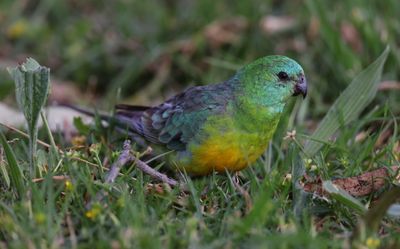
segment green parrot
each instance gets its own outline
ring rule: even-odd
[[[122,131],[128,131],[135,136],[139,135],[146,143],[154,148],[157,153],[173,151],[166,156],[166,161],[171,167],[183,170],[192,175],[205,175],[212,172],[237,171],[247,167],[259,158],[266,149],[275,131],[286,104],[291,96],[303,95],[304,98],[307,93],[307,85],[303,69],[296,61],[284,56],[273,55],[261,58],[243,67],[230,79],[221,83],[202,86],[194,86],[158,105],[153,107],[122,105],[117,105],[115,115],[112,119],[116,121],[117,127]],[[109,120],[110,117],[102,117]]]

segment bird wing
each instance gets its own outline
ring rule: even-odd
[[[129,106],[125,105],[121,106],[116,106],[116,118],[123,123],[127,124],[128,128],[141,135],[147,140],[152,143],[166,145],[168,149],[179,150],[184,150],[189,141],[195,137],[208,117],[224,113],[227,103],[232,97],[231,89],[223,83],[214,85],[191,87],[184,92],[175,96],[163,103],[155,107]]]

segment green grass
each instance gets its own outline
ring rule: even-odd
[[[233,185],[234,175],[224,174],[195,178],[181,178],[190,188],[184,194],[176,189],[159,191],[149,190],[152,179],[130,164],[111,186],[103,184],[107,167],[116,160],[126,137],[96,123],[89,127],[77,124],[80,131],[86,138],[81,149],[70,149],[71,143],[60,134],[53,134],[56,144],[62,148],[64,155],[38,145],[37,165],[44,178],[34,184],[29,178],[28,139],[1,128],[5,135],[0,152],[0,248],[254,248],[342,248],[352,242],[356,248],[399,248],[400,219],[386,216],[379,220],[379,231],[371,230],[363,226],[364,215],[362,209],[345,200],[331,196],[320,198],[303,192],[296,182],[304,171],[312,178],[326,180],[357,175],[377,168],[398,165],[400,160],[398,123],[400,110],[398,90],[380,92],[356,120],[339,124],[333,140],[328,142],[311,158],[304,157],[301,151],[312,133],[340,94],[358,73],[374,61],[389,44],[391,48],[381,80],[398,80],[400,76],[399,21],[400,2],[393,0],[383,2],[363,1],[282,1],[185,1],[113,1],[65,1],[55,4],[51,1],[33,1],[21,2],[6,0],[0,2],[0,19],[4,24],[0,28],[0,60],[22,60],[29,54],[52,70],[52,77],[73,81],[80,90],[93,89],[99,97],[95,104],[109,110],[121,91],[123,100],[137,104],[154,103],[189,85],[214,82],[227,79],[237,67],[266,54],[280,53],[294,58],[304,66],[310,89],[309,95],[304,101],[294,103],[294,111],[287,116],[288,130],[297,129],[296,140],[282,140],[286,130],[284,126],[264,156],[252,167],[239,173],[240,184],[250,196],[246,199]],[[239,42],[213,47],[204,34],[205,27],[215,20],[225,20],[242,15],[247,21],[247,28],[238,32]],[[260,19],[266,15],[289,15],[295,18],[297,24],[289,30],[266,35],[260,28]],[[15,103],[11,79],[0,71],[0,97],[2,102]],[[373,207],[392,186],[388,186],[357,201],[367,208]],[[345,41],[340,30],[347,25],[354,27],[358,32],[358,38]],[[109,195],[87,210],[86,205],[102,189]],[[39,132],[39,138],[50,143],[54,140],[43,127]],[[193,47],[191,52],[182,52],[182,40]],[[356,140],[359,134],[368,131],[368,135],[361,141]],[[53,180],[52,176],[68,176],[69,180]],[[158,160],[150,166],[163,168]],[[292,42],[305,44],[297,49]]]

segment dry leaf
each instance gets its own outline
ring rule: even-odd
[[[362,42],[360,38],[359,32],[357,30],[352,24],[347,22],[343,22],[341,25],[340,29],[341,31],[341,36],[344,41],[355,51],[358,53],[362,52],[363,48],[363,46]]]
[[[355,140],[355,142],[359,142],[358,143],[363,141],[368,137],[371,132],[372,131],[368,130],[366,131],[362,131],[356,135]]]
[[[197,49],[198,49],[194,40],[195,39],[186,39],[184,40],[180,40],[173,43],[172,46],[171,50],[174,51],[185,54],[189,56],[195,53]]]
[[[318,38],[319,34],[320,27],[320,23],[317,17],[312,17],[309,24],[307,33],[308,39],[312,41]]]
[[[283,41],[277,44],[277,45],[275,49],[278,54],[285,54],[288,50],[295,51],[299,53],[304,52],[306,49],[306,44],[304,40],[300,39],[291,39],[289,40]]]
[[[213,48],[217,48],[223,45],[236,43],[240,41],[242,32],[248,27],[248,20],[243,17],[236,17],[226,20],[218,20],[213,22],[205,27],[204,33],[208,41]]]
[[[332,180],[333,183],[350,194],[355,197],[365,196],[377,191],[386,185],[390,179],[391,171],[396,172],[395,178],[399,181],[399,166],[393,166],[389,168],[381,168],[358,175],[358,176],[343,178]],[[308,181],[303,184],[303,189],[307,192],[311,192],[315,193],[319,195],[325,195],[322,186],[322,182],[320,178],[315,181],[310,182]]]
[[[393,90],[400,90],[400,82],[396,81],[385,81],[381,82],[378,86],[378,90],[380,91]]]
[[[290,16],[265,16],[261,21],[260,25],[262,30],[267,34],[272,34],[284,31],[286,31],[293,28],[294,27],[296,23],[294,18]]]

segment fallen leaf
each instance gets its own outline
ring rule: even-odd
[[[394,177],[398,182],[400,178],[399,170],[400,166],[393,166],[388,168],[380,168],[372,171],[366,172],[360,175],[352,177],[343,178],[332,180],[332,183],[339,187],[354,197],[358,197],[367,195],[377,191],[385,186],[391,178],[392,172],[396,173]],[[304,191],[309,192],[315,193],[322,196],[325,194],[322,186],[322,182],[320,178],[316,178],[318,179],[311,182],[304,182],[303,187]],[[306,179],[310,179],[308,176]]]
[[[286,31],[293,28],[295,26],[296,22],[294,18],[290,16],[266,16],[261,20],[260,24],[261,28],[265,33],[270,35],[273,34],[281,32]]]
[[[307,35],[308,39],[311,41],[316,40],[319,35],[320,26],[320,22],[319,22],[318,18],[314,17],[312,17],[308,26]]]
[[[400,90],[400,82],[396,81],[382,81],[378,86],[378,90],[381,91],[396,90]]]
[[[300,53],[300,52],[304,52],[306,49],[306,44],[304,40],[300,39],[291,39],[289,40],[283,41],[277,44],[276,48],[275,49],[278,54],[284,54],[288,52],[286,51],[294,51]]]
[[[173,43],[172,46],[171,50],[174,51],[185,54],[190,56],[191,55],[195,53],[198,48],[194,40],[195,39],[186,39],[184,40],[180,40]]]
[[[343,22],[341,25],[340,29],[341,31],[341,36],[344,41],[355,51],[358,53],[362,52],[363,48],[363,46],[359,33],[355,27],[350,23],[346,22]]]
[[[355,142],[359,142],[358,143],[363,141],[370,135],[371,131],[369,130],[365,131],[362,131],[357,134],[355,138]]]
[[[224,20],[218,20],[213,22],[205,27],[204,34],[206,36],[207,40],[213,48],[217,48],[223,45],[236,43],[240,41],[242,33],[248,26],[248,21],[243,17],[235,17],[230,19]]]

